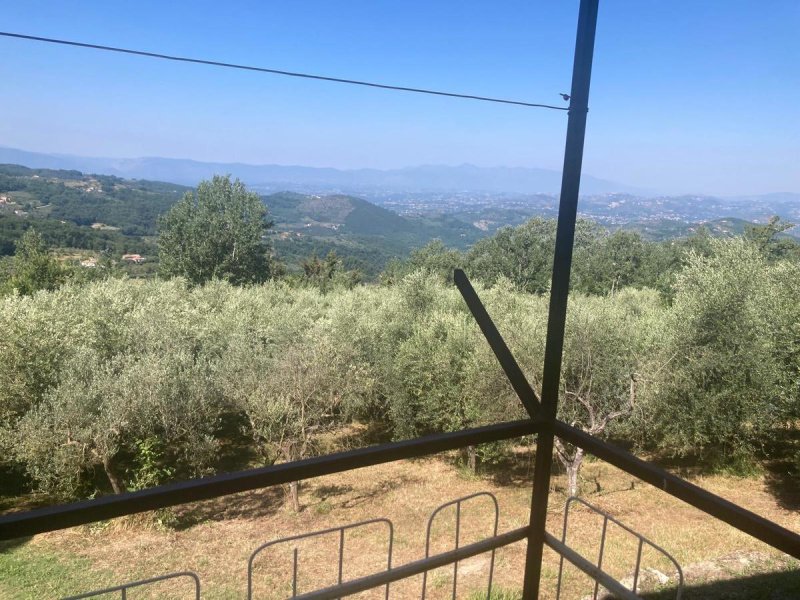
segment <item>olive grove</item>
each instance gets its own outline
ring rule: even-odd
[[[295,460],[358,442],[347,436],[366,427],[377,440],[399,439],[523,417],[525,413],[458,293],[442,273],[454,256],[425,265],[429,257],[417,254],[415,268],[395,271],[385,285],[300,285],[282,279],[244,287],[216,278],[201,284],[180,278],[138,281],[122,279],[70,283],[30,295],[13,294],[0,300],[0,469],[32,491],[63,500],[136,489],[220,470],[226,447],[250,448],[238,454],[239,467]],[[608,291],[591,295],[575,292],[570,297],[561,388],[560,418],[594,435],[620,437],[652,453],[682,456],[693,455],[716,464],[754,460],[770,451],[762,441],[795,428],[800,414],[800,266],[796,260],[772,258],[750,239],[711,240],[706,251],[688,250],[670,295],[625,284],[632,276],[621,269]],[[541,282],[522,287],[500,267],[482,285],[475,276],[477,290],[534,388],[540,388],[547,310]],[[581,450],[559,442],[556,454],[567,473],[569,493],[580,491]],[[463,458],[471,469],[507,458],[508,445],[467,449]],[[623,253],[618,239],[609,239],[609,255],[583,255],[577,273]],[[511,273],[522,274],[533,262],[518,254]],[[302,505],[298,483],[287,490],[295,511]],[[481,268],[495,269],[488,257]]]

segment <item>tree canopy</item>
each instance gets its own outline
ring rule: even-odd
[[[194,284],[202,284],[213,279],[223,279],[237,285],[264,282],[272,276],[274,267],[271,249],[264,237],[272,223],[267,219],[267,208],[256,193],[249,192],[239,180],[231,181],[230,176],[214,176],[213,180],[201,182],[195,193],[189,192],[159,221],[159,273],[165,277],[182,276]]]
[[[16,252],[13,258],[8,263],[9,274],[3,286],[6,292],[17,293],[21,295],[28,295],[40,290],[52,290],[62,284],[68,277],[69,269],[63,266],[50,252],[41,235],[34,229],[30,227],[16,243]]]

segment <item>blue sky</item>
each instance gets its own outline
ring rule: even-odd
[[[461,164],[527,166],[560,169],[566,120],[565,113],[389,92],[153,60],[0,38],[3,117],[0,121],[0,145],[38,151],[103,156],[170,156],[214,161],[389,168],[425,164]],[[796,0],[601,0],[585,164],[586,173],[640,187],[675,193],[745,194],[800,190],[800,2]],[[193,2],[5,0],[2,30],[307,72],[557,104],[569,86],[578,1],[416,1]]]

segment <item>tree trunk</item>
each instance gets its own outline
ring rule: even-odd
[[[121,494],[127,491],[125,486],[121,479],[117,475],[111,465],[110,457],[104,456],[102,462],[105,473],[115,494]]]
[[[299,492],[300,482],[295,481],[289,484],[289,502],[292,510],[296,513],[300,512]],[[287,462],[293,462],[300,459],[301,452],[298,447],[296,442],[291,441],[284,445],[282,449],[284,457]]]
[[[577,448],[574,457],[566,463],[566,468],[568,480],[568,496],[577,496],[579,493],[579,488],[578,477],[584,455],[584,452],[582,448]]]
[[[475,474],[477,469],[477,454],[475,445],[467,446],[468,466],[471,472],[471,473]]]
[[[300,512],[299,494],[299,490],[300,482],[291,482],[289,485],[289,489],[290,501],[293,512],[298,513]]]

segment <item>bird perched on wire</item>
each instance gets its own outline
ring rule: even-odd
[[[560,93],[560,95],[564,101],[569,101],[570,99],[570,95],[564,93]]]

